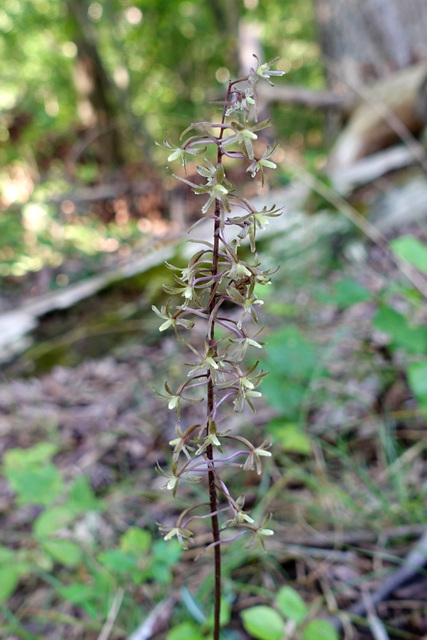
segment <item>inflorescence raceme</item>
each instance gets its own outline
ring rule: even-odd
[[[154,311],[163,321],[158,330],[163,331],[173,328],[177,339],[193,353],[194,359],[185,381],[175,391],[165,382],[164,393],[157,395],[167,399],[169,409],[177,411],[176,437],[170,443],[173,450],[172,469],[167,473],[158,466],[159,473],[166,478],[165,487],[175,495],[180,482],[196,483],[207,477],[209,486],[209,502],[191,507],[182,512],[172,528],[160,527],[166,540],[176,537],[185,549],[193,537],[192,522],[209,517],[213,524],[213,542],[207,548],[231,541],[247,533],[260,540],[274,533],[267,526],[268,516],[258,527],[244,507],[244,496],[233,498],[221,475],[222,469],[235,468],[262,473],[262,459],[271,456],[268,439],[256,446],[246,438],[218,427],[227,402],[239,413],[246,404],[254,411],[253,400],[262,395],[258,388],[266,373],[260,369],[258,361],[246,370],[243,361],[248,348],[261,349],[264,344],[247,331],[247,319],[258,323],[257,310],[264,302],[257,297],[258,285],[270,284],[271,270],[261,270],[256,251],[256,232],[268,225],[269,219],[280,215],[281,210],[274,207],[258,210],[245,198],[239,195],[227,177],[224,165],[225,158],[239,159],[247,165],[246,171],[253,178],[259,173],[264,185],[264,170],[276,168],[273,157],[278,145],[267,146],[260,153],[257,133],[270,125],[269,119],[258,123],[256,90],[259,81],[264,80],[271,84],[270,77],[281,76],[285,72],[270,69],[279,59],[261,65],[257,57],[257,65],[244,77],[229,83],[220,122],[195,122],[182,133],[180,147],[165,139],[162,146],[169,152],[168,162],[179,160],[184,168],[189,160],[200,159],[196,169],[205,184],[196,184],[182,177],[175,176],[191,187],[195,194],[206,197],[201,207],[202,219],[211,219],[213,227],[212,241],[199,243],[204,248],[197,250],[184,269],[167,264],[174,272],[175,286],[164,286],[165,291],[179,301],[174,306],[170,301],[159,309],[153,306]],[[182,403],[194,403],[206,400],[206,414],[200,423],[183,428],[180,422]],[[204,348],[196,347],[185,337],[200,320],[205,322],[206,334]],[[239,252],[241,241],[248,239],[253,258],[251,263],[242,259]],[[220,531],[236,528],[237,532],[221,541],[217,518],[227,513]],[[239,312],[231,317],[222,311],[223,305],[232,306]]]

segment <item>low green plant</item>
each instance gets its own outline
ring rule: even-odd
[[[52,587],[58,597],[79,607],[101,626],[108,615],[113,595],[122,587],[126,598],[132,603],[132,591],[145,583],[154,583],[162,590],[172,582],[172,569],[183,551],[177,542],[167,543],[163,540],[155,540],[149,530],[131,526],[120,536],[117,545],[102,550],[102,540],[97,541],[97,536],[90,534],[90,521],[86,528],[88,532],[83,543],[75,533],[77,525],[91,514],[101,513],[107,509],[107,502],[96,497],[86,476],[81,475],[68,485],[59,468],[52,460],[58,449],[55,444],[44,442],[27,449],[17,448],[8,450],[4,455],[1,471],[15,493],[14,509],[36,508],[39,513],[26,531],[21,533],[22,538],[20,546],[0,546],[0,606],[5,606],[7,600],[16,590],[21,580],[40,579]],[[132,610],[137,611],[133,601]]]
[[[254,606],[245,610],[241,613],[244,628],[255,640],[280,640],[284,637],[291,639],[306,640],[338,640],[338,634],[335,628],[327,621],[312,616],[306,604],[297,591],[289,586],[284,586],[277,593],[273,606],[261,605]]]
[[[373,320],[374,327],[388,335],[390,340],[388,347],[392,355],[399,349],[405,355],[403,364],[409,385],[418,404],[421,413],[427,417],[427,328],[425,324],[414,324],[413,319],[414,312],[420,305],[420,293],[412,288],[402,287],[397,291],[385,292]],[[427,246],[414,236],[406,235],[393,240],[390,244],[391,250],[399,259],[403,259],[422,273],[427,274]],[[397,292],[403,301],[407,311],[402,313],[396,310],[393,300]]]

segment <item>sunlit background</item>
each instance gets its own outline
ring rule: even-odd
[[[103,256],[112,255],[125,258],[148,232],[163,233],[168,212],[153,192],[140,195],[133,207],[117,192],[107,201],[67,199],[68,192],[113,182],[162,182],[168,190],[175,185],[164,165],[165,153],[153,143],[167,135],[175,139],[193,119],[214,116],[219,107],[205,104],[218,98],[230,77],[236,77],[242,65],[254,60],[249,52],[238,48],[244,30],[253,37],[257,50],[266,60],[279,56],[278,68],[287,71],[289,81],[322,88],[323,74],[315,38],[313,9],[310,0],[298,2],[273,0],[196,2],[173,0],[167,2],[114,0],[90,3],[83,0],[4,0],[0,9],[0,204],[4,211],[0,218],[0,275],[6,287],[17,285],[25,274],[48,268],[55,273],[49,288],[63,287],[74,279],[73,268],[60,269],[64,261],[83,257],[78,278],[96,271]],[[283,143],[278,158],[283,160],[286,145],[298,154],[315,152],[323,140],[320,113],[283,105],[274,109],[276,133]],[[40,281],[33,284],[32,294],[44,293],[45,285]]]

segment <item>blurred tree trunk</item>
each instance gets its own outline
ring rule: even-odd
[[[337,91],[342,91],[365,84],[372,84],[375,80],[384,78],[397,70],[402,69],[427,58],[427,0],[313,0],[316,15],[321,51],[326,67],[326,74],[329,87]]]
[[[213,16],[218,32],[222,34],[223,42],[224,43],[223,52],[226,62],[231,74],[235,76],[238,72],[236,62],[238,58],[238,35],[240,12],[239,4],[234,0],[208,0],[207,4]]]
[[[77,47],[77,61],[74,78],[77,91],[79,95],[79,115],[84,125],[97,127],[102,154],[102,159],[105,164],[116,167],[124,164],[121,141],[117,125],[118,103],[115,87],[104,66],[98,50],[95,31],[88,17],[88,0],[66,0],[73,27],[73,40]]]

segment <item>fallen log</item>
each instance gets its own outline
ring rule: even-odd
[[[120,196],[133,195],[147,195],[153,193],[157,188],[152,181],[146,181],[142,182],[119,182],[111,184],[102,184],[66,193],[58,194],[51,197],[47,203],[58,204],[67,201],[75,203],[102,201],[110,200]]]
[[[258,90],[259,95],[267,102],[278,102],[304,106],[314,108],[328,109],[332,108],[347,111],[354,102],[354,97],[349,93],[342,94],[334,91],[323,90],[313,90],[305,87],[294,85],[287,85],[278,87],[267,85],[261,85]]]

